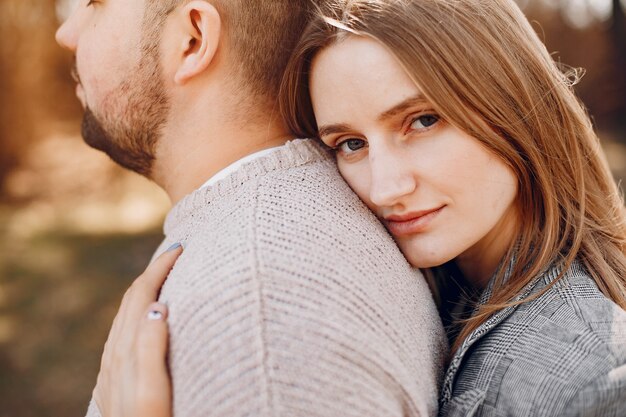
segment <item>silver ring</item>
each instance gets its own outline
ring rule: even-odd
[[[153,311],[149,311],[147,316],[148,320],[158,321],[163,319],[163,313],[159,312],[161,311],[151,310]]]

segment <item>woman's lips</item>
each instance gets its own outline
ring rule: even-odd
[[[422,232],[427,228],[430,224],[441,212],[445,207],[445,205],[435,209],[411,213],[401,216],[390,216],[386,218],[384,222],[392,235],[396,237],[400,237]]]

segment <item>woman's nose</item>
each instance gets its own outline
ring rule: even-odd
[[[391,147],[382,147],[384,148],[374,149],[370,148],[369,152],[371,177],[370,201],[378,207],[391,207],[402,202],[403,198],[409,195],[415,191],[417,187],[417,183],[414,166],[406,159],[406,155],[403,155],[400,149],[394,149]]]

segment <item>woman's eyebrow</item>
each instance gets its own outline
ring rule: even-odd
[[[329,124],[331,125],[326,125],[319,127],[318,131],[318,135],[321,137],[332,134],[345,132],[351,130],[349,126],[344,124]]]
[[[420,93],[403,101],[382,113],[378,118],[378,121],[384,121],[394,117],[399,114],[404,112],[409,108],[419,105],[424,104],[428,102],[424,96]]]
[[[427,99],[420,93],[404,100],[378,116],[378,121],[384,121],[394,117],[412,107],[428,103]],[[335,124],[324,125],[318,128],[318,135],[321,137],[333,134],[346,132],[352,130],[350,126],[342,123]]]

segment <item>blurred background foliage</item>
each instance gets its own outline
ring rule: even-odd
[[[132,279],[143,269],[161,237],[161,222],[169,204],[164,193],[142,178],[119,169],[104,156],[83,144],[79,132],[81,109],[74,95],[74,83],[70,76],[72,56],[55,45],[54,32],[76,0],[0,0],[0,417],[63,416],[83,415],[96,378],[101,350],[121,296]],[[624,14],[625,0],[518,0],[549,49],[561,63],[586,69],[586,75],[576,88],[579,95],[590,111],[617,179],[626,179],[626,26]]]

